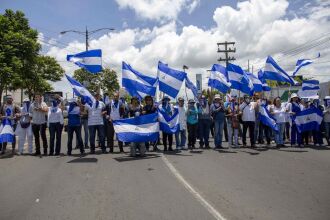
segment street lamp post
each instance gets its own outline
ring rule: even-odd
[[[62,35],[67,33],[70,32],[76,33],[81,35],[85,35],[85,41],[86,47],[86,51],[88,51],[89,43],[88,44],[89,36],[95,33],[103,30],[108,30],[113,31],[116,29],[112,28],[100,28],[92,31],[88,31],[87,27],[86,25],[86,30],[84,31],[71,30],[61,31],[60,34]]]

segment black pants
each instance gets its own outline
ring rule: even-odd
[[[306,131],[301,133],[302,135],[302,140],[303,144],[308,145],[309,143],[309,136],[310,132],[309,131]]]
[[[254,135],[255,122],[251,121],[243,121],[243,144],[246,145],[246,137],[247,129],[249,129],[249,134],[251,145],[252,146],[256,145],[255,144]]]
[[[191,147],[195,147],[196,140],[197,136],[197,130],[198,126],[197,122],[196,124],[189,124],[188,122],[187,126],[188,132],[188,145],[189,149]]]
[[[0,149],[4,154],[5,150],[6,152],[7,142],[5,142],[1,144],[0,145],[2,145],[2,147],[0,147]],[[13,143],[12,144],[12,148],[13,152],[14,152],[16,144],[16,136],[14,135]],[[14,124],[13,127],[13,131],[15,132],[17,125],[18,124]]]
[[[72,142],[74,133],[76,133],[76,138],[77,146],[79,147],[80,151],[80,153],[84,153],[84,147],[81,134],[81,127],[80,125],[78,126],[68,126],[68,135],[67,152],[69,154],[71,154],[72,150]]]
[[[58,122],[59,123],[51,123],[49,124],[50,142],[50,149],[49,153],[50,155],[54,154],[55,136],[56,138],[56,142],[55,153],[56,155],[60,154],[61,150],[61,137],[63,125]]]
[[[32,124],[32,130],[35,138],[36,154],[40,154],[40,135],[43,143],[44,153],[45,154],[47,154],[47,150],[48,146],[46,135],[46,130],[47,126],[45,122],[44,124]]]
[[[169,145],[169,149],[172,149],[173,135],[174,134],[169,134],[164,132],[162,133],[163,135],[163,143],[165,152],[167,150],[167,146]]]
[[[228,121],[224,120],[224,134],[226,142],[228,142],[228,135],[227,122]]]
[[[113,152],[114,144],[114,138],[115,134],[114,127],[112,122],[107,122],[106,137],[107,135],[107,146],[110,150],[110,152]],[[119,141],[118,140],[118,145],[121,153],[122,151],[123,153],[123,142]]]
[[[261,123],[259,125],[259,132],[258,141],[260,145],[260,143],[263,144],[264,142],[264,135],[266,138],[267,144],[269,145],[271,141],[271,128]]]

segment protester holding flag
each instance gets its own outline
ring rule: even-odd
[[[133,97],[132,96],[131,101],[129,108],[129,118],[133,118],[138,117],[141,115],[142,115],[142,108],[137,97]],[[132,142],[134,143],[130,143],[130,155],[133,157],[137,156],[136,155],[137,149],[139,149],[140,156],[144,156],[146,151],[146,147],[144,142]]]
[[[312,133],[314,145],[315,147],[317,144],[321,147],[323,144],[323,139],[322,132],[319,130],[314,130],[316,129],[312,130]],[[313,102],[311,104],[311,108],[315,108],[317,109],[323,114],[324,108],[324,107],[320,105],[320,103],[319,99],[313,99]],[[323,119],[323,115],[322,114],[322,117]]]
[[[167,96],[165,96],[162,100],[162,102],[160,106],[159,105],[159,109],[163,114],[169,116],[167,117],[171,117],[173,114],[173,108],[170,102],[170,98]],[[168,151],[173,151],[172,147],[173,137],[172,133],[169,133],[165,131],[162,132],[163,138],[164,151],[170,150]]]
[[[300,112],[301,112],[301,106],[299,102],[299,97],[296,93],[292,93],[290,98],[290,102],[288,106],[288,109],[291,116],[293,116]],[[291,147],[292,147],[297,143],[299,148],[300,147],[301,147],[302,142],[301,133],[298,132],[297,127],[294,121],[295,120],[292,120],[291,131]]]
[[[323,112],[324,116],[323,119],[325,127],[325,136],[329,147],[330,145],[330,96],[325,96],[324,101],[324,105],[325,107]]]
[[[192,99],[190,99],[188,103],[187,116],[188,137],[188,148],[191,149],[195,149],[196,138],[197,136],[198,116],[198,111],[196,107],[195,106],[195,101]]]
[[[236,97],[232,97],[227,104],[226,113],[227,122],[228,130],[229,146],[232,147],[239,147],[238,145],[238,141],[239,123],[238,117],[239,113],[239,109],[238,105],[236,101]],[[234,142],[233,140],[234,138]]]
[[[107,146],[111,152],[109,153],[113,153],[114,147],[114,139],[115,133],[114,129],[113,120],[118,120],[124,118],[124,107],[122,103],[119,99],[119,93],[117,92],[113,94],[113,98],[108,104],[107,103],[105,108],[106,114],[106,122],[105,126],[107,126],[106,134],[107,138]],[[119,141],[118,140],[118,145],[120,152],[124,152],[123,147],[123,142]]]
[[[49,156],[53,156],[54,154],[54,150],[55,150],[55,156],[56,156],[60,155],[61,149],[61,138],[64,121],[63,113],[61,109],[57,100],[53,100],[52,102],[52,106],[49,108],[48,115],[49,132],[50,136],[50,144],[49,142],[50,147]],[[54,148],[55,140],[55,136],[56,138],[56,145],[55,149]]]
[[[186,108],[184,105],[184,99],[181,97],[179,97],[178,100],[178,108],[177,106],[179,113],[179,121],[180,129],[175,133],[176,145],[176,149],[179,150],[186,149],[186,137],[187,123],[186,112]]]
[[[249,135],[252,149],[255,146],[254,131],[256,118],[256,114],[258,106],[256,102],[251,102],[250,97],[247,95],[245,95],[244,98],[244,102],[239,106],[240,112],[242,116],[243,126],[243,146],[246,147],[246,135],[248,128],[249,130]]]
[[[209,138],[211,122],[210,105],[211,107],[211,99],[208,100],[204,95],[202,95],[199,100],[199,103],[197,103],[198,113],[198,129],[200,145],[200,148],[203,148],[205,146],[206,149],[209,149]]]
[[[309,130],[299,131],[299,130],[297,131],[301,133],[302,143],[305,147],[309,145],[309,140],[310,132]],[[301,101],[301,111],[308,110],[310,107],[310,100],[307,98],[302,98]],[[298,127],[297,128],[298,130]]]
[[[153,114],[157,112],[157,108],[154,104],[154,101],[151,95],[146,95],[144,99],[145,103],[145,107],[144,105],[142,109],[142,114],[144,115]],[[156,151],[158,151],[157,145],[157,141],[155,142],[145,142],[146,149],[149,151],[149,147],[151,143],[152,144],[154,148],[153,150]]]
[[[223,101],[219,94],[216,94],[214,97],[214,103],[211,105],[210,110],[212,117],[214,121],[215,127],[215,148],[218,149],[222,149],[222,138],[224,127],[225,113],[225,109]]]
[[[84,154],[85,152],[81,134],[81,108],[83,107],[80,107],[77,100],[76,99],[73,99],[69,100],[69,105],[66,110],[67,110],[68,114],[68,125],[67,130],[68,134],[67,151],[67,155],[71,156],[72,150],[72,146],[73,134],[76,133],[76,142],[81,154]]]
[[[278,129],[278,132],[275,133],[275,138],[276,146],[279,147],[284,147],[284,136],[283,138],[285,126],[286,120],[286,114],[287,110],[285,106],[283,105],[282,105],[280,97],[276,97],[273,102],[274,106],[271,108],[270,107],[270,112],[274,117],[276,121],[276,125]]]
[[[264,142],[264,135],[266,138],[267,146],[269,146],[271,142],[271,137],[272,131],[271,127],[268,126],[263,123],[260,116],[260,111],[259,112],[259,122],[260,120],[259,127],[259,133],[258,140],[259,144],[263,144]],[[268,100],[266,98],[262,98],[260,103],[259,104],[259,110],[263,107],[267,109],[269,111],[271,107],[271,105],[268,105]]]
[[[27,137],[28,143],[28,150],[29,154],[32,154],[33,148],[33,136],[31,122],[31,116],[30,112],[31,108],[31,103],[28,97],[23,100],[23,105],[21,108],[21,114],[20,112],[16,133],[17,134],[19,139],[18,144],[18,154],[23,154],[25,141]]]
[[[13,103],[13,99],[11,95],[7,95],[5,98],[6,102],[1,108],[0,111],[0,115],[1,119],[5,121],[8,120],[10,121],[7,126],[11,126],[13,131],[14,132],[15,132],[17,125],[17,118],[18,118],[21,111],[20,112],[20,107]],[[6,138],[3,139],[5,140],[1,142],[2,144],[2,152],[0,153],[4,154],[6,150],[7,143]],[[12,154],[15,154],[15,152],[16,138],[14,134],[13,136],[12,147]]]
[[[97,130],[99,140],[101,145],[102,153],[106,154],[105,140],[104,127],[103,115],[106,114],[105,108],[105,104],[101,101],[101,97],[99,93],[96,93],[92,105],[88,104],[87,102],[84,106],[88,111],[88,123],[90,139],[90,152],[91,154],[95,154],[95,140],[96,132]]]

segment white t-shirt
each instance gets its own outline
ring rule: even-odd
[[[61,108],[57,107],[50,107],[48,113],[48,123],[58,123],[63,124],[64,122],[63,114]]]
[[[274,113],[274,117],[277,123],[285,123],[286,121],[286,115],[287,117],[286,111],[286,107],[284,106],[282,106],[278,108],[275,105],[272,109],[273,113]]]
[[[180,130],[185,130],[186,128],[187,121],[186,118],[186,109],[183,105],[183,107],[179,107],[178,105],[179,117]]]
[[[249,103],[248,106],[245,102],[243,103],[239,106],[239,108],[242,112],[243,113],[242,116],[242,121],[251,121],[255,122],[256,120],[255,114],[256,116],[255,107],[256,103],[254,102]]]
[[[97,108],[96,107],[96,101],[95,101],[92,106],[92,107],[87,104],[85,104],[85,107],[88,111],[88,126],[97,125],[104,125],[102,112],[105,107],[105,104],[101,101],[99,101],[99,104]]]

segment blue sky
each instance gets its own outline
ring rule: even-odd
[[[319,51],[323,55],[312,65],[302,70],[300,74],[312,76],[325,82],[330,79],[327,75],[330,63],[330,45],[329,41],[319,46],[294,55],[283,55],[283,51],[304,45],[316,38],[330,35],[330,2],[326,0],[314,0],[310,1],[300,0],[291,1],[287,0],[246,0],[242,1],[212,0],[116,0],[109,1],[103,0],[73,0],[69,1],[59,0],[54,1],[36,0],[0,0],[0,14],[6,9],[22,10],[30,21],[31,26],[39,31],[44,54],[55,57],[70,75],[77,67],[65,61],[66,54],[84,50],[84,36],[71,33],[60,36],[60,31],[72,29],[84,31],[86,27],[90,30],[106,27],[112,27],[116,29],[113,33],[100,32],[90,37],[90,48],[102,48],[104,64],[118,72],[119,79],[121,72],[121,62],[126,61],[140,71],[155,75],[157,61],[161,60],[176,68],[181,68],[183,64],[190,67],[189,74],[194,83],[196,73],[203,73],[205,86],[207,75],[206,71],[218,58],[216,43],[222,41],[235,41],[237,50],[235,63],[247,68],[248,59],[256,71],[263,66],[267,55],[272,55],[286,71],[292,71],[297,60],[303,58],[313,58]],[[56,89],[68,88],[63,81],[56,84]]]

